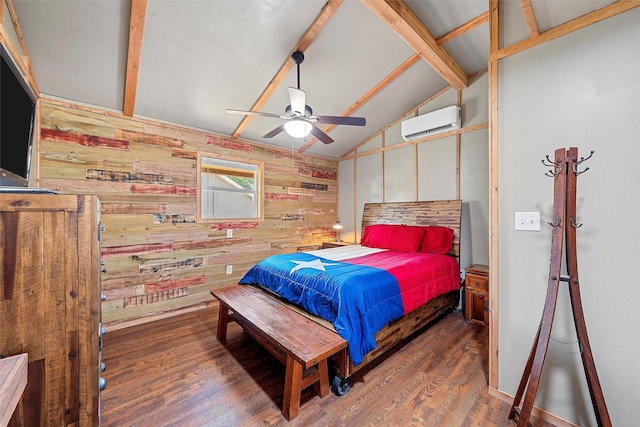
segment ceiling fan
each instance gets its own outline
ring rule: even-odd
[[[314,115],[310,106],[306,105],[306,93],[300,89],[300,65],[304,59],[304,54],[300,51],[294,51],[291,57],[297,65],[297,88],[291,87],[288,88],[290,104],[285,109],[284,114],[229,109],[225,110],[230,114],[251,115],[283,119],[286,122],[275,128],[263,136],[265,138],[271,138],[284,131],[292,137],[300,138],[308,136],[310,133],[324,143],[329,144],[335,141],[315,125],[317,123],[343,125],[364,126],[366,122],[366,118],[358,117],[332,116]]]

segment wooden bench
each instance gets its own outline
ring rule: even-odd
[[[340,351],[346,351],[347,342],[337,334],[287,307],[276,299],[268,297],[265,292],[248,285],[235,285],[228,287],[212,290],[211,294],[220,301],[217,335],[218,341],[226,342],[227,322],[234,321],[286,366],[282,413],[288,421],[295,418],[299,411],[301,390],[313,384],[315,392],[322,398],[329,393],[329,378],[327,358]],[[295,328],[287,327],[296,324]]]

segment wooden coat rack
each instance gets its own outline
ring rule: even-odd
[[[518,427],[524,427],[528,425],[541,375],[546,354],[548,348],[560,281],[568,283],[573,316],[583,365],[598,426],[612,426],[597,374],[588,338],[580,295],[577,260],[576,241],[576,230],[583,225],[576,222],[576,197],[577,177],[588,169],[578,170],[579,165],[593,156],[593,150],[587,158],[578,158],[578,149],[573,147],[566,150],[564,148],[556,149],[553,162],[548,156],[542,163],[553,168],[546,175],[554,178],[554,197],[552,229],[551,258],[547,292],[541,321],[508,418],[516,421]],[[568,275],[561,275],[563,245],[566,237],[565,251]],[[523,395],[525,400],[520,407]]]

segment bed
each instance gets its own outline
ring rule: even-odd
[[[335,374],[331,387],[335,394],[342,395],[349,390],[353,374],[399,343],[458,305],[461,282],[459,264],[461,200],[376,203],[364,204],[361,245],[350,245],[327,249],[272,256],[253,266],[238,283],[243,286],[255,286],[279,303],[330,329],[348,342],[348,350],[337,353],[329,359],[329,364]],[[296,325],[282,325],[295,331]]]

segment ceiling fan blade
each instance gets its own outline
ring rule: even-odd
[[[329,144],[335,141],[320,129],[312,124],[311,133],[314,136],[319,140],[325,144]]]
[[[346,125],[363,126],[366,124],[366,119],[362,117],[356,117],[334,116],[316,116],[319,123],[328,124]]]
[[[280,114],[261,112],[248,111],[231,109],[226,109],[226,112],[230,114],[246,115],[247,116],[251,115],[256,116],[260,116],[274,118],[285,118],[287,117]]]
[[[290,105],[293,112],[300,115],[304,115],[305,113],[306,100],[306,96],[305,92],[299,89],[292,87],[288,88],[289,93]]]
[[[275,128],[263,136],[263,138],[271,138],[284,131],[284,124]]]

